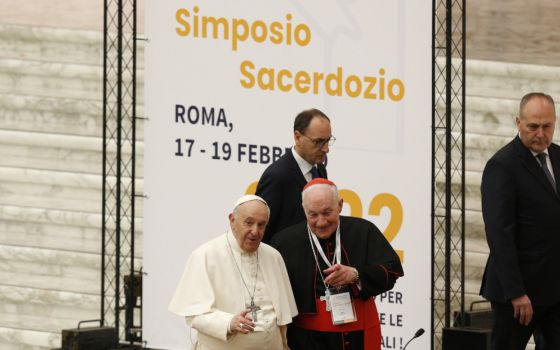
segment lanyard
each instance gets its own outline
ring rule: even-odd
[[[328,260],[318,239],[316,235],[314,235],[310,228],[307,224],[308,232],[309,236],[312,241],[312,247],[313,251],[317,250],[328,267],[330,267],[335,264],[341,263],[341,254],[340,233],[340,225],[337,226],[336,235],[335,252],[332,263]],[[316,261],[319,269],[320,269],[318,261]]]

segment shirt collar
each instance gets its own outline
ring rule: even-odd
[[[291,151],[302,173],[302,174],[306,175],[310,171],[313,166],[313,164],[311,164],[304,159],[296,152],[294,147],[292,147]]]

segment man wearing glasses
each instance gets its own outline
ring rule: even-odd
[[[294,121],[294,145],[292,149],[267,168],[262,175],[257,186],[256,194],[264,199],[270,207],[270,218],[264,235],[263,242],[268,243],[275,233],[285,228],[305,220],[305,215],[301,203],[301,192],[308,181],[318,177],[327,178],[327,172],[324,164],[330,147],[336,140],[331,131],[330,119],[321,111],[317,109],[307,109],[297,115]]]

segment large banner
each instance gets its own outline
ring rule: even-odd
[[[263,170],[293,145],[293,120],[300,111],[314,106],[329,115],[336,142],[330,149],[327,166],[330,179],[336,183],[345,202],[343,213],[372,221],[380,228],[402,259],[405,273],[393,290],[377,297],[383,334],[383,349],[401,349],[419,328],[430,329],[431,251],[430,207],[431,197],[431,2],[366,0],[344,1],[314,0],[299,1],[213,0],[204,1],[148,0],[146,6],[145,97],[146,124],[145,131],[144,189],[148,197],[144,204],[144,255],[143,336],[149,347],[165,349],[187,349],[196,336],[196,331],[187,329],[184,319],[169,312],[167,308],[186,261],[192,250],[204,242],[224,233],[228,227],[227,216],[237,198],[254,189]],[[429,336],[424,336],[409,348],[428,349],[430,343]]]

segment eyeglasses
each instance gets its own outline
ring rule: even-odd
[[[328,144],[328,146],[332,146],[335,143],[336,139],[334,136],[332,136],[328,139],[316,139],[309,137],[306,135],[302,133],[301,135],[304,136],[310,140],[316,147],[321,148],[326,144]]]

